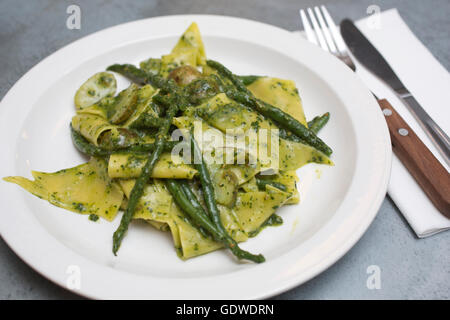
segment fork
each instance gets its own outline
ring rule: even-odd
[[[374,95],[382,110],[388,126],[391,138],[393,151],[415,179],[424,192],[441,213],[450,218],[450,212],[447,192],[450,188],[447,178],[448,174],[446,170],[414,132],[386,99],[379,99]],[[347,48],[343,39],[327,9],[323,5],[319,7],[314,7],[314,11],[310,8],[306,9],[313,28],[309,22],[304,9],[299,10],[300,15],[305,31],[307,39],[311,42],[319,46],[324,50],[331,53],[345,63],[351,70],[356,71],[356,68],[348,52]]]
[[[303,9],[300,9],[300,15],[305,31],[308,40],[313,43],[320,46],[324,50],[330,52],[346,64],[351,70],[356,71],[356,68],[348,52],[347,48],[343,39],[328,11],[324,5],[320,7],[314,7],[315,16],[311,7],[306,9],[313,26],[312,28]],[[317,21],[316,19],[315,15],[317,16]]]

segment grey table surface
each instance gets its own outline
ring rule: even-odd
[[[290,30],[300,29],[298,9],[314,5],[325,4],[336,21],[349,17],[355,20],[364,16],[369,5],[377,5],[383,10],[396,7],[412,30],[442,64],[446,69],[450,70],[450,1],[446,0],[287,0],[282,1],[266,0],[173,0],[114,1],[62,0],[0,0],[0,68],[2,72],[0,82],[0,97],[4,96],[19,78],[45,57],[71,42],[91,33],[114,25],[138,19],[163,15],[195,13],[237,16],[265,22]],[[424,239],[416,237],[388,195],[383,202],[376,218],[359,242],[341,259],[326,271],[308,282],[273,298],[278,299],[450,299],[450,232],[446,232]],[[27,265],[0,239],[0,299],[77,299],[81,297],[50,282]],[[81,30],[66,29],[67,8],[71,3],[81,7]],[[373,264],[380,268],[381,289],[369,289],[366,283],[369,276],[366,269]]]

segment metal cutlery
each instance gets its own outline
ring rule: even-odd
[[[349,48],[358,60],[364,64],[378,76],[386,81],[408,105],[414,114],[423,121],[424,127],[429,129],[432,140],[436,143],[448,164],[449,146],[448,136],[434,123],[401,82],[383,58],[349,19],[344,20],[341,25],[341,31],[345,39],[343,39],[325,6],[306,9],[311,22],[312,28],[304,10],[300,10],[300,15],[305,31],[308,40],[336,56],[355,72],[356,68],[347,50],[346,42],[349,43]],[[379,99],[375,96],[384,114],[389,130],[394,152],[415,179],[432,202],[441,213],[450,218],[450,178],[448,172],[390,104],[386,99]],[[368,49],[363,47],[369,43],[372,48]],[[360,38],[364,37],[365,43]]]
[[[397,95],[403,102],[419,123],[442,155],[448,166],[450,166],[450,140],[448,136],[435,122],[421,106],[396,75],[389,65],[373,45],[365,37],[353,23],[350,19],[346,19],[341,22],[341,33],[351,52],[358,60],[361,63],[373,73],[381,79],[395,91]]]

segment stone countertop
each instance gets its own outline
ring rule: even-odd
[[[195,13],[229,15],[266,22],[290,30],[301,28],[297,9],[317,5],[317,1],[311,0],[221,0],[192,0],[98,1],[80,0],[66,1],[37,0],[33,1],[19,0],[2,0],[0,5],[0,68],[2,75],[0,82],[0,97],[4,96],[17,80],[42,59],[64,46],[84,36],[113,25],[144,18],[165,15]],[[446,232],[424,239],[417,238],[391,200],[387,195],[375,220],[361,239],[344,257],[326,271],[308,282],[273,298],[278,299],[450,299],[450,232]],[[367,7],[375,3],[383,10],[395,7],[412,30],[446,68],[450,70],[450,43],[449,39],[450,21],[450,4],[448,0],[435,0],[431,2],[419,0],[321,0],[320,4],[325,4],[336,22],[346,17],[357,19],[366,15]],[[17,257],[1,238],[0,240],[0,299],[76,299],[80,297],[52,283],[37,273]],[[66,29],[67,7],[72,4],[80,5],[82,15],[80,31]],[[368,289],[366,282],[369,276],[366,269],[374,264],[381,269],[381,289]]]

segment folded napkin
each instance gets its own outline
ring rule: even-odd
[[[396,8],[381,12],[378,20],[379,24],[375,25],[368,17],[355,22],[358,27],[386,59],[401,80],[421,105],[446,133],[450,133],[450,108],[448,107],[450,99],[450,74],[433,56],[428,50],[414,35],[400,16]],[[394,155],[388,193],[419,238],[427,237],[442,231],[450,229],[450,220],[441,214],[434,206],[398,158]],[[406,107],[390,88],[372,74],[354,59],[357,69],[357,73],[370,90],[374,92],[379,98],[386,98],[448,171],[449,168],[426,134]]]

